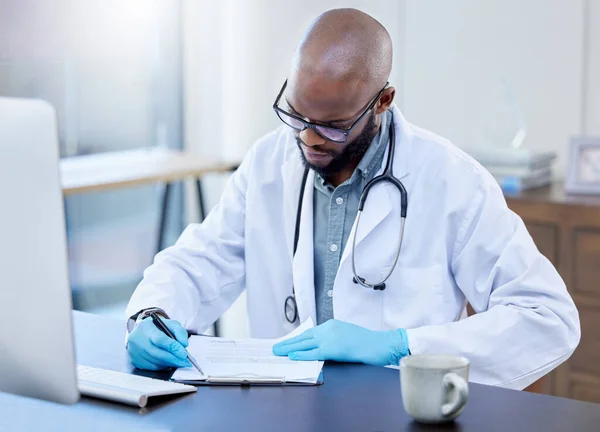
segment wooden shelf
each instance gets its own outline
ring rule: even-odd
[[[564,205],[593,206],[600,207],[600,195],[583,195],[569,194],[565,192],[563,183],[553,183],[551,185],[522,192],[515,194],[505,194],[507,201],[516,200],[523,200],[535,202],[544,202]]]

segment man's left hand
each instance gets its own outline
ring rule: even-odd
[[[273,354],[280,356],[287,356],[292,360],[332,360],[342,362],[357,362],[380,366],[393,365],[398,365],[400,359],[408,354],[408,342],[405,329],[386,331],[374,331],[349,323],[337,320],[331,320],[308,330],[297,336],[273,345]]]

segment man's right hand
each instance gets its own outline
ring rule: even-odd
[[[187,357],[187,353],[185,349],[188,345],[188,337],[187,332],[178,321],[166,319],[162,320],[177,339],[177,341],[169,337],[157,328],[150,317],[140,322],[134,330],[129,334],[127,347],[131,363],[136,367],[140,369],[151,370],[157,370],[166,369],[172,367],[190,367],[192,366]]]

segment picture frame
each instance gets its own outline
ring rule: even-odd
[[[600,137],[572,137],[570,144],[570,150],[565,182],[565,192],[572,194],[600,195]]]

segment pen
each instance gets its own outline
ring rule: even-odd
[[[156,313],[153,312],[149,314],[155,326],[169,337],[175,340],[177,340],[175,336],[171,332],[161,319],[160,319]],[[203,375],[204,375],[203,371],[199,366],[197,362],[191,354],[186,350],[187,356],[188,359],[197,370]]]

